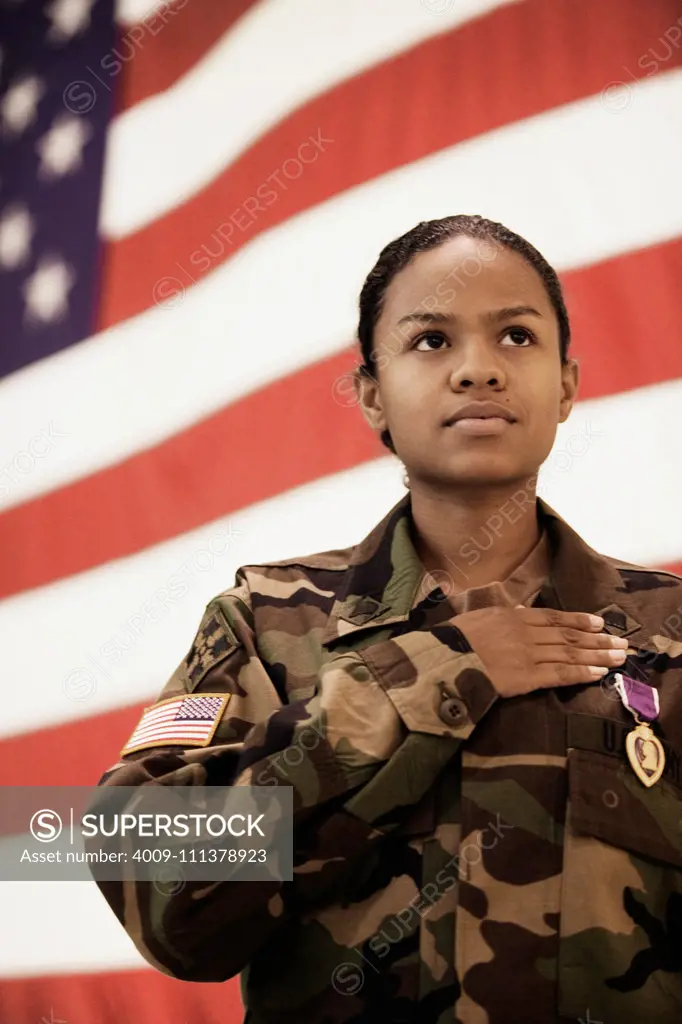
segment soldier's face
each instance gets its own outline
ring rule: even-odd
[[[363,385],[361,402],[365,416],[376,431],[389,429],[396,451],[408,470],[411,486],[419,482],[486,484],[527,481],[547,457],[554,442],[558,423],[567,419],[577,387],[578,373],[575,359],[561,367],[558,320],[542,281],[536,271],[518,254],[491,242],[459,236],[417,256],[390,282],[374,336],[374,382]],[[446,426],[444,422],[466,403],[479,400],[500,403],[514,418],[514,422],[490,423],[491,432],[480,433],[476,425]],[[527,306],[529,311],[499,315],[500,309]]]

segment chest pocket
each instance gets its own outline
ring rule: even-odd
[[[649,790],[638,780],[624,757],[570,747],[568,759],[569,798],[564,843],[558,973],[559,1015],[572,1019],[585,1018],[588,1009],[594,1020],[651,1021],[668,1024],[682,1020],[682,789],[665,777]]]

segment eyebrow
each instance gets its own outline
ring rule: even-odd
[[[487,312],[481,318],[486,322],[497,322],[517,316],[530,315],[542,318],[542,314],[533,307],[525,305],[507,307]],[[409,322],[424,323],[437,323],[458,322],[461,318],[453,313],[444,313],[426,312],[422,313],[414,312],[403,317],[398,321],[398,325]]]

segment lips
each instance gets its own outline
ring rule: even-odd
[[[445,421],[444,425],[449,426],[463,419],[485,419],[496,418],[505,420],[512,423],[517,420],[510,411],[506,407],[494,402],[471,402],[463,406],[454,413]]]

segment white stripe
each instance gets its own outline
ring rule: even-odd
[[[183,725],[171,723],[163,723],[139,731],[138,736],[151,736],[168,734],[178,731],[184,731],[188,733],[198,733],[210,731],[211,723],[204,722],[196,724],[186,723]]]
[[[0,976],[5,978],[141,968],[149,966],[136,949],[92,880],[80,882],[0,882],[0,901],[4,922],[12,922],[12,926],[0,928]]]
[[[138,728],[133,735],[136,736],[148,731],[152,731],[156,729],[163,729],[167,728],[168,724],[167,722],[162,722],[157,725],[150,726],[146,729],[142,729]]]
[[[202,60],[173,87],[136,105],[116,118],[109,135],[102,212],[102,230],[112,238],[128,234],[159,217],[201,189],[253,142],[294,109],[348,78],[416,44],[490,10],[516,0],[459,0],[440,16],[435,16],[418,0],[266,0],[247,11]],[[101,76],[118,72],[130,49],[122,47],[97,71]]]
[[[162,725],[168,719],[174,718],[177,713],[178,706],[182,702],[182,698],[180,697],[171,705],[166,705],[162,708],[158,708],[153,711],[144,712],[144,717],[137,727],[138,729],[144,726],[151,726],[160,721]]]
[[[351,545],[359,541],[403,493],[400,464],[389,456],[255,505],[229,518],[234,539],[223,555],[198,560],[206,569],[197,571],[191,560],[226,524],[212,524],[144,552],[0,603],[0,635],[14,638],[4,651],[3,670],[7,679],[21,680],[21,691],[31,699],[10,701],[3,709],[0,734],[7,735],[116,708],[127,703],[157,699],[164,684],[189,649],[208,600],[233,585],[236,567]],[[562,425],[542,475],[542,494],[597,550],[645,565],[674,561],[682,556],[679,520],[680,483],[674,471],[682,418],[682,380],[576,405],[567,423]],[[40,649],[49,652],[49,660],[25,657],[35,647],[36,622],[40,622]],[[633,467],[647,467],[640,487],[632,484]],[[656,501],[651,498],[650,480],[656,480]],[[177,580],[185,582],[186,592],[180,596]],[[175,585],[178,600],[166,600]],[[349,501],[349,495],[362,495],[362,501]]]
[[[120,25],[127,26],[140,23],[146,18],[150,20],[161,13],[172,4],[172,0],[115,0],[115,18]]]
[[[170,711],[161,713],[155,717],[148,718],[145,715],[145,720],[139,724],[136,731],[145,728],[153,728],[166,725],[168,720],[172,720],[175,717],[176,709],[172,707]]]
[[[505,223],[531,240],[560,271],[682,235],[682,201],[676,169],[682,166],[682,135],[675,130],[682,96],[682,72],[670,72],[633,86],[633,101],[627,112],[612,113],[595,97],[503,129],[442,152],[352,190],[262,236],[191,290],[176,309],[155,308],[94,338],[10,376],[0,386],[0,467],[12,467],[13,482],[0,470],[0,502],[7,507],[113,463],[170,436],[253,389],[335,351],[349,343],[356,328],[357,295],[383,244],[420,220],[460,211],[480,212]],[[48,425],[61,434],[45,457],[20,459],[21,473],[14,466],[18,454]],[[178,261],[188,267],[189,252]],[[168,270],[180,273],[169,258]],[[333,145],[325,158],[334,160]]]
[[[172,703],[164,704],[163,706],[150,709],[144,713],[143,724],[150,723],[160,719],[162,720],[169,717],[173,717],[177,712],[179,706],[184,698],[179,697]]]
[[[142,733],[131,738],[125,747],[131,747],[146,742],[154,742],[163,739],[168,739],[177,741],[194,740],[201,739],[209,734],[213,723],[209,723],[198,727],[183,729],[166,727]]]
[[[181,732],[188,735],[205,733],[209,731],[212,723],[199,723],[199,725],[188,725],[181,728],[179,725],[174,727],[172,723],[166,723],[160,725],[141,730],[135,735],[139,738],[152,738],[167,735],[174,735]]]

